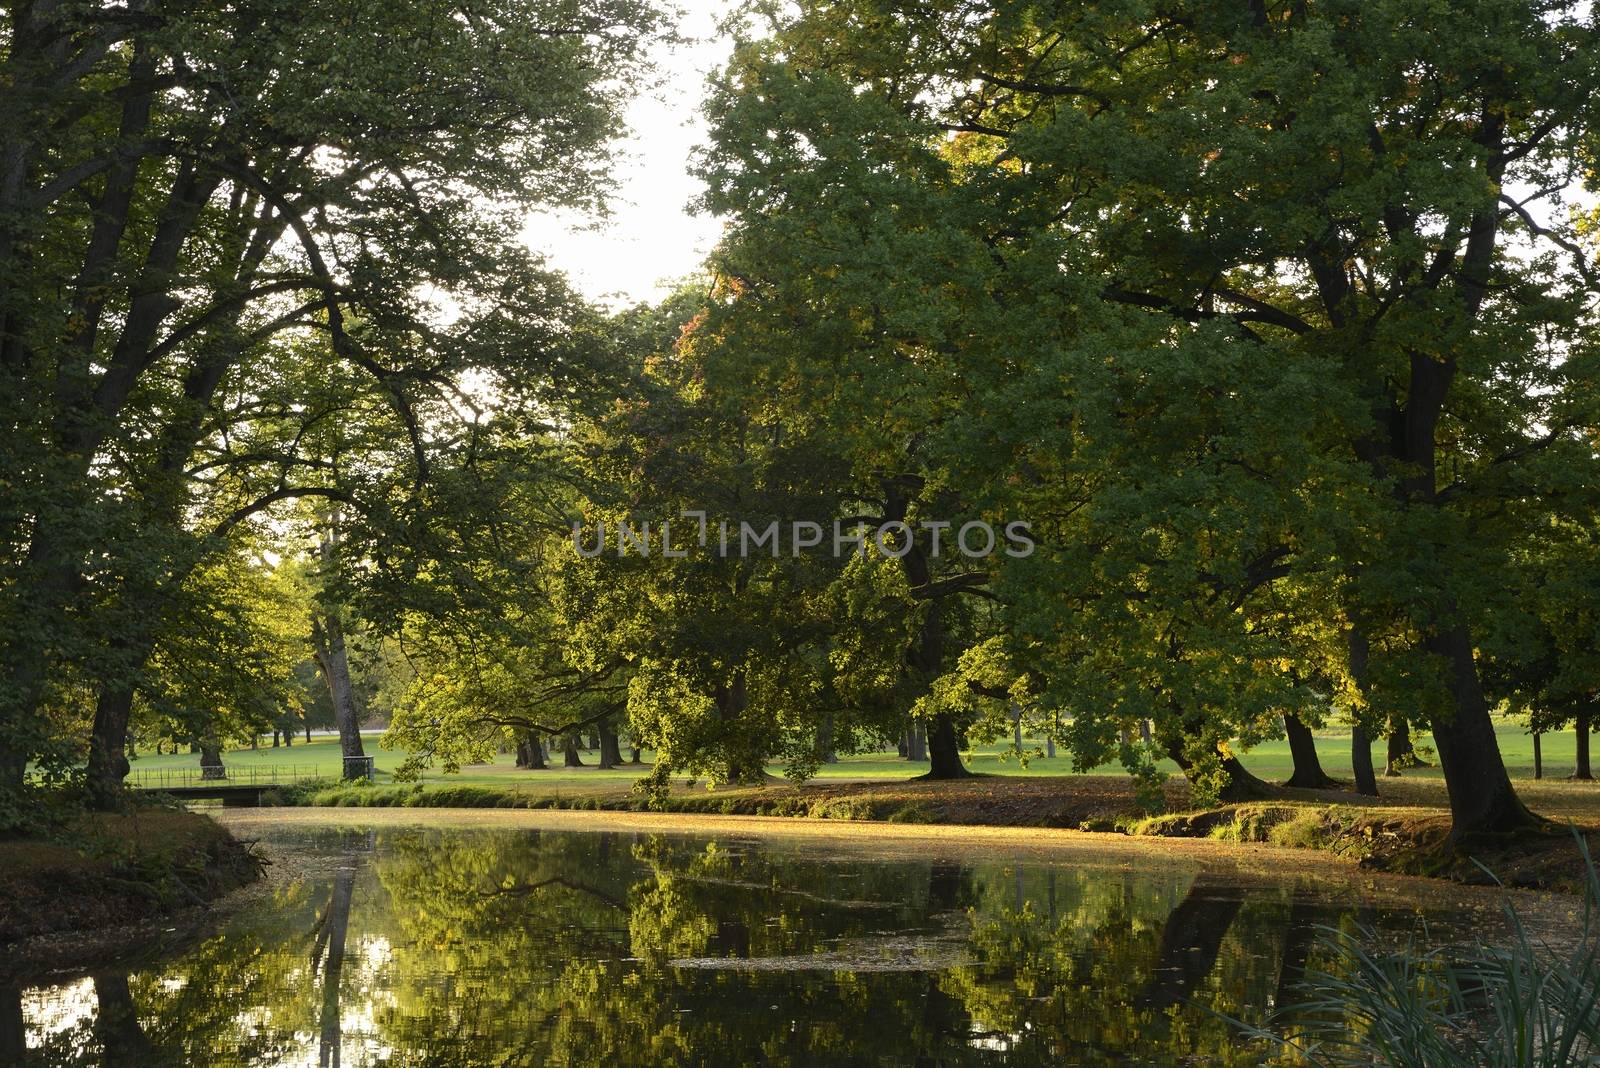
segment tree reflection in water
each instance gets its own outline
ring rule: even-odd
[[[1242,889],[1212,874],[1031,864],[844,858],[743,842],[646,835],[390,830],[376,833],[314,835],[315,871],[234,917],[220,934],[165,963],[42,992],[0,988],[0,1052],[8,1064],[349,1064],[870,1064],[1193,1063],[1259,1063],[1264,1051],[1244,1045],[1219,1013],[1259,1022],[1315,952],[1314,928],[1342,917],[1285,889]],[[75,1019],[60,1019],[72,996],[87,1004]]]

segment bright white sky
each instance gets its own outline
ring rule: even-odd
[[[623,140],[621,157],[614,173],[619,184],[611,216],[597,223],[571,214],[546,214],[530,219],[523,236],[532,248],[545,254],[586,295],[614,307],[663,298],[671,281],[694,272],[717,239],[721,224],[712,218],[690,214],[688,204],[702,189],[687,173],[689,153],[703,141],[706,126],[698,114],[707,76],[726,60],[732,43],[717,33],[716,22],[730,7],[728,0],[678,0],[683,16],[678,29],[687,42],[679,47],[657,49],[655,57],[662,81],[657,90],[636,100],[626,114],[631,133]]]

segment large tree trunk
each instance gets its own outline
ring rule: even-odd
[[[1473,659],[1473,645],[1465,627],[1458,625],[1425,642],[1425,649],[1446,659],[1450,673],[1449,692],[1454,705],[1453,717],[1433,720],[1432,729],[1449,796],[1453,824],[1447,843],[1454,845],[1475,834],[1518,830],[1537,822],[1515,794],[1501,756],[1494,728]]]
[[[1192,885],[1184,900],[1174,909],[1163,926],[1151,980],[1135,1001],[1141,1008],[1165,1009],[1184,1002],[1215,968],[1225,936],[1243,905],[1237,889],[1201,874]]]
[[[1446,843],[1455,846],[1471,835],[1525,827],[1534,820],[1511,788],[1474,661],[1474,644],[1459,606],[1438,595],[1404,607],[1410,624],[1425,636],[1419,650],[1440,657],[1446,669],[1448,709],[1430,722],[1450,799],[1452,827]],[[1397,383],[1391,370],[1369,380],[1375,401],[1373,425],[1352,442],[1354,454],[1368,464],[1377,483],[1391,485],[1400,511],[1420,517],[1388,550],[1394,565],[1419,564],[1441,588],[1447,588],[1458,546],[1446,541],[1431,543],[1413,531],[1437,528],[1432,511],[1444,507],[1438,493],[1438,430],[1458,367],[1452,354],[1415,349],[1409,351],[1407,380]],[[1502,180],[1511,155],[1504,151],[1508,124],[1503,112],[1486,114],[1475,137],[1483,149],[1481,201],[1475,203],[1449,293],[1455,306],[1447,314],[1454,330],[1474,330],[1489,288],[1500,229]],[[1306,260],[1321,294],[1323,308],[1335,328],[1345,325],[1353,304],[1351,283],[1337,256],[1317,238],[1308,243]]]
[[[1579,780],[1592,780],[1593,776],[1591,767],[1590,746],[1591,709],[1586,708],[1576,714],[1574,726],[1576,747],[1575,769],[1572,778]]]
[[[1218,800],[1225,803],[1233,803],[1282,796],[1275,787],[1249,772],[1232,753],[1223,753],[1221,761],[1225,782],[1218,793]],[[1170,737],[1165,744],[1167,754],[1191,782],[1195,781],[1195,766],[1185,751],[1183,737]],[[1200,725],[1192,720],[1185,723],[1186,728],[1193,731],[1196,738],[1200,733]]]
[[[725,760],[724,781],[731,785],[761,785],[766,783],[765,754],[751,746],[742,736],[742,721],[748,706],[747,682],[744,670],[740,668],[732,672],[728,683],[717,687],[714,697],[719,719],[723,722]]]
[[[517,745],[517,766],[529,770],[547,770],[547,762],[542,738],[536,732],[526,732],[520,736]]]
[[[134,683],[130,677],[109,681],[102,687],[97,700],[91,730],[85,784],[89,808],[100,811],[112,811],[121,805],[123,797],[123,783],[131,767],[123,750],[134,697]]]
[[[317,661],[329,691],[343,758],[343,777],[347,779],[365,778],[365,774],[352,764],[351,758],[365,756],[359,727],[361,715],[350,672],[344,631],[336,610],[318,614],[313,621],[313,642]]]
[[[579,739],[576,731],[568,731],[562,738],[563,766],[567,768],[578,768],[586,766],[581,759],[579,751]]]
[[[126,972],[95,975],[92,979],[96,997],[97,1011],[93,1026],[94,1033],[103,1051],[101,1064],[111,1068],[141,1068],[158,1060],[149,1038],[142,1030]]]
[[[108,812],[121,805],[123,784],[130,767],[125,755],[129,725],[139,676],[157,644],[157,625],[165,598],[163,587],[152,585],[139,589],[131,578],[123,582],[123,597],[143,599],[144,609],[121,621],[125,631],[109,642],[111,668],[98,693],[91,728],[85,783],[90,808]],[[178,574],[170,577],[164,587],[170,589],[192,570],[192,563],[185,563]],[[171,521],[176,521],[174,507]]]
[[[202,780],[219,780],[227,777],[221,754],[220,742],[209,739],[200,741],[200,763]]]
[[[1338,786],[1337,782],[1328,776],[1321,767],[1312,732],[1294,713],[1285,713],[1283,719],[1293,761],[1293,774],[1285,784],[1290,787],[1320,789]]]
[[[597,725],[599,757],[598,768],[607,769],[613,768],[623,763],[617,731],[613,728],[608,720]]]
[[[922,778],[934,780],[960,779],[974,776],[961,759],[959,739],[952,716],[946,713],[938,713],[927,722],[928,759],[930,763],[930,770]]]

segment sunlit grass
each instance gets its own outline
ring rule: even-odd
[[[436,769],[426,773],[425,780],[488,785],[532,784],[545,789],[560,783],[575,786],[618,786],[632,783],[646,771],[635,764],[603,771],[593,767],[598,754],[586,751],[582,756],[588,767],[573,770],[556,766],[532,773],[515,767],[513,753],[500,754],[491,764],[467,766],[449,777]],[[320,737],[285,748],[266,745],[227,751],[224,763],[237,769],[276,767],[318,777],[337,777],[342,764],[337,739]],[[1007,745],[980,746],[966,754],[972,771],[995,775],[1070,775],[1075,771],[1068,756],[1043,757],[1043,741],[1034,738],[1024,743],[1030,754],[1025,768]],[[913,763],[888,752],[849,755],[818,770],[820,780],[889,780],[909,778],[925,772],[927,765]],[[1287,742],[1274,739],[1245,752],[1241,759],[1252,772],[1270,781],[1287,779],[1293,768]],[[1498,729],[1500,749],[1513,778],[1528,779],[1533,775],[1532,741],[1521,725],[1502,722]],[[1325,770],[1336,779],[1350,779],[1349,734],[1331,731],[1318,734],[1319,755]],[[1543,736],[1545,775],[1551,779],[1570,773],[1576,748],[1572,732],[1558,732]],[[142,754],[133,764],[134,772],[197,770],[198,755],[182,754]],[[374,757],[379,781],[389,781],[405,754],[379,748],[377,733],[366,736],[366,752]],[[1408,769],[1406,779],[1439,777],[1436,766]],[[1384,760],[1383,743],[1373,745],[1374,763],[1381,777]],[[1102,774],[1122,774],[1120,765],[1112,763],[1090,770]],[[1423,733],[1416,738],[1418,746],[1431,747],[1431,737]],[[1176,775],[1176,766],[1164,760],[1162,768]],[[782,766],[770,765],[769,773],[781,777]]]

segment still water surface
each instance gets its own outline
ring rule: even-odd
[[[1318,949],[1318,928],[1365,922],[1401,938],[1426,926],[1431,940],[1464,935],[1483,915],[1460,903],[1422,905],[1405,890],[1378,896],[1313,891],[1314,881],[1228,870],[1155,854],[1096,850],[1056,853],[909,840],[855,844],[734,832],[708,836],[635,828],[597,832],[533,826],[311,825],[256,821],[246,829],[274,859],[274,874],[208,936],[90,975],[0,991],[0,1013],[21,1012],[23,1049],[0,1050],[0,1062],[30,1065],[863,1065],[1256,1064],[1264,1058],[1223,1017],[1261,1022]]]

